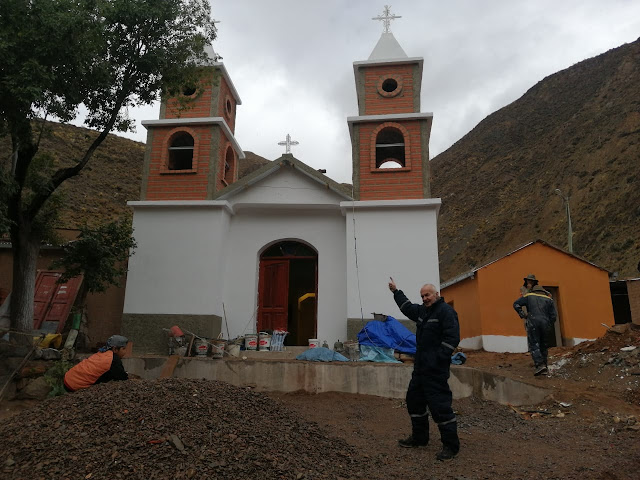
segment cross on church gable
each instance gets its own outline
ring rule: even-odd
[[[291,138],[289,134],[286,135],[286,140],[284,141],[278,142],[278,145],[287,147],[285,153],[288,154],[291,152],[291,146],[295,146],[299,144],[299,143],[300,142],[291,140]]]
[[[391,14],[390,10],[391,6],[389,5],[385,5],[383,15],[379,15],[376,17],[372,17],[372,20],[379,20],[383,22],[384,26],[383,33],[390,33],[390,24],[391,20],[403,17]]]

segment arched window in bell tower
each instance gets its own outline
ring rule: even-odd
[[[402,168],[406,166],[405,157],[405,141],[403,133],[399,130],[393,127],[386,127],[379,131],[376,137],[375,152],[376,168]]]
[[[172,138],[168,148],[169,152],[167,166],[168,170],[189,170],[193,168],[194,139],[189,133],[183,131],[175,134]]]
[[[224,186],[226,186],[234,182],[234,179],[236,167],[236,162],[234,150],[231,146],[228,146],[226,152],[224,160],[224,164],[222,174],[222,182]]]

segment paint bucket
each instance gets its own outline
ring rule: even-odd
[[[261,351],[265,351],[270,349],[272,336],[266,332],[260,332],[259,335],[259,350]]]
[[[208,350],[209,345],[206,339],[196,338],[194,341],[194,348],[197,356],[207,356]]]
[[[320,346],[320,344],[318,339],[308,339],[309,348],[316,348]]]
[[[221,340],[216,340],[212,342],[211,352],[212,350],[212,358],[222,358],[224,354],[226,342]]]
[[[227,347],[227,352],[230,356],[234,357],[238,357],[240,354],[240,345],[234,344],[229,344]]]
[[[245,350],[257,350],[258,342],[258,336],[255,334],[248,334],[246,335],[245,336]]]

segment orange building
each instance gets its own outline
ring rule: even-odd
[[[614,325],[614,318],[609,286],[609,272],[581,258],[566,252],[541,240],[537,240],[521,247],[501,258],[443,283],[441,287],[441,293],[445,300],[455,308],[460,318],[461,338],[460,347],[499,352],[527,352],[526,332],[522,321],[513,308],[513,302],[521,295],[520,288],[523,284],[523,278],[534,273],[541,286],[551,293],[558,311],[555,334],[551,333],[549,339],[551,346],[571,346],[583,341],[598,338],[606,332],[602,324]]]

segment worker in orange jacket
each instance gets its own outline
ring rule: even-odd
[[[128,341],[126,337],[118,335],[113,335],[107,341],[106,345],[95,354],[82,361],[67,371],[64,377],[64,387],[68,392],[72,392],[89,387],[94,384],[108,382],[114,380],[128,380],[128,375],[121,361],[125,354]]]

